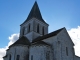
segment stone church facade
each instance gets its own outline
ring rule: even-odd
[[[43,19],[40,12],[37,2],[35,2],[27,18],[20,26],[20,34],[19,38],[15,43],[8,47],[10,48],[6,50],[6,55],[2,58],[5,60],[80,60],[80,58],[76,56],[75,55],[73,45],[74,47],[74,44],[71,39],[67,32],[66,28],[64,27],[53,32],[49,33],[48,32],[48,26],[49,26]]]

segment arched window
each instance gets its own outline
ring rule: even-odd
[[[16,58],[16,60],[19,60],[20,56],[21,55],[17,55]]]
[[[28,32],[30,32],[30,23],[28,27]]]
[[[9,60],[11,60],[11,55],[10,53]]]
[[[39,33],[39,23],[37,26],[37,33]]]
[[[44,26],[42,29],[42,33],[44,36]]]

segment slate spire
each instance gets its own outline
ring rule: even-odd
[[[28,19],[32,18],[33,17],[40,19],[42,19],[42,18],[38,5],[36,1],[35,2],[32,8],[28,17]]]
[[[31,18],[35,18],[45,23],[46,23],[43,19],[39,8],[36,0],[27,18],[24,22],[24,23],[30,20]]]

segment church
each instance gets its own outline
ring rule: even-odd
[[[59,29],[50,33],[48,33],[48,28],[49,24],[46,23],[42,17],[40,10],[36,1],[35,2],[27,18],[20,26],[20,34],[19,38],[16,42],[9,46],[9,49],[6,50],[6,55],[2,58],[5,60],[80,60],[80,57],[76,56],[74,50],[74,44],[71,39],[65,27]]]

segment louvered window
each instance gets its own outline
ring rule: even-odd
[[[44,26],[42,29],[42,33],[44,36]]]
[[[28,32],[30,32],[30,23],[28,27]]]
[[[39,33],[39,23],[37,26],[37,33]]]

